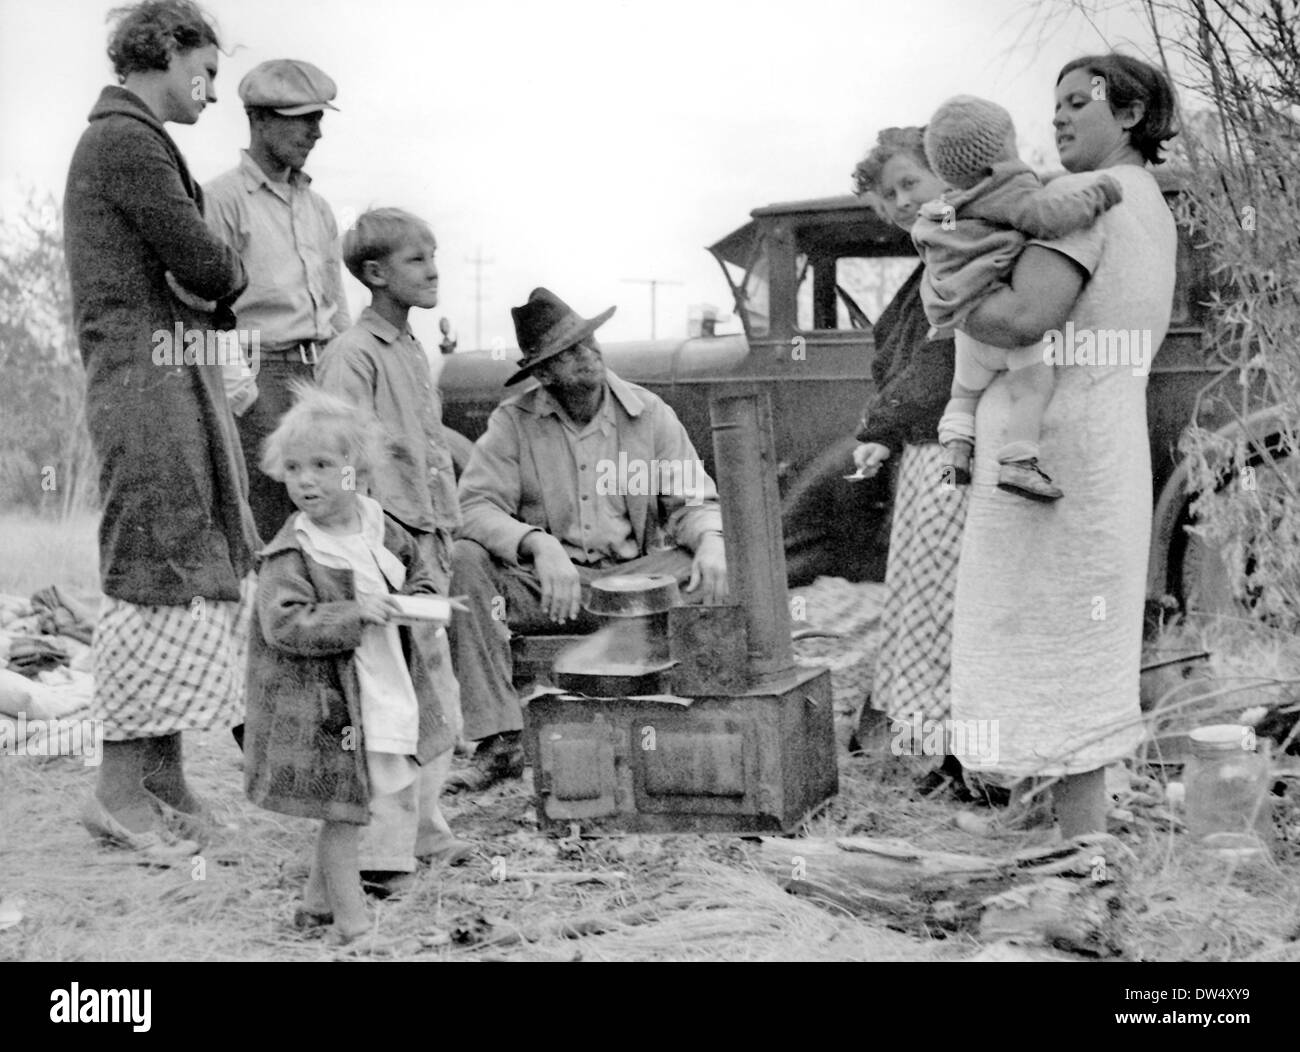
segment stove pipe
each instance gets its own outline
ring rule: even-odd
[[[752,384],[742,383],[727,386],[709,401],[717,481],[720,496],[731,601],[743,607],[748,631],[748,661],[751,681],[757,684],[786,676],[794,667],[780,500],[769,393]]]

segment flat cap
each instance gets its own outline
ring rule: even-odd
[[[250,70],[240,81],[238,93],[245,106],[268,108],[282,115],[294,116],[338,108],[330,104],[338,92],[335,82],[316,66],[301,60],[277,59],[264,62]]]

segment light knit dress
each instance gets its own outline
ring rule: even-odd
[[[1146,571],[1151,524],[1152,484],[1146,417],[1146,375],[1130,363],[1059,366],[1055,391],[1043,419],[1040,460],[1066,495],[1054,504],[1039,504],[996,488],[998,467],[994,454],[1004,444],[1009,405],[1005,373],[983,393],[978,409],[974,476],[957,576],[952,657],[953,719],[996,721],[996,747],[989,755],[961,757],[966,766],[999,780],[1087,772],[1130,755],[1143,735],[1138,690]],[[1175,277],[1176,232],[1173,218],[1151,173],[1135,165],[1107,168],[1122,184],[1124,199],[1089,229],[1049,243],[1092,273],[1072,311],[1074,345],[1101,330],[1126,330],[1158,349],[1168,328]]]

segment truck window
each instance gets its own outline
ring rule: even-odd
[[[723,266],[737,300],[737,305],[750,337],[759,337],[768,335],[770,328],[768,262],[766,254],[758,254],[747,271],[732,262],[723,260]]]
[[[803,331],[827,331],[868,330],[916,265],[916,260],[892,257],[833,256],[801,254],[797,257],[798,287],[796,325]]]

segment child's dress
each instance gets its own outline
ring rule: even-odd
[[[365,624],[354,656],[360,692],[363,737],[373,796],[397,793],[415,780],[418,770],[413,758],[417,748],[420,709],[402,649],[397,624],[384,625]],[[325,567],[352,570],[357,595],[383,595],[400,590],[407,574],[404,565],[383,545],[384,521],[380,504],[367,496],[358,495],[363,528],[355,534],[342,535],[324,532],[300,511],[294,518],[294,530],[305,552]]]

